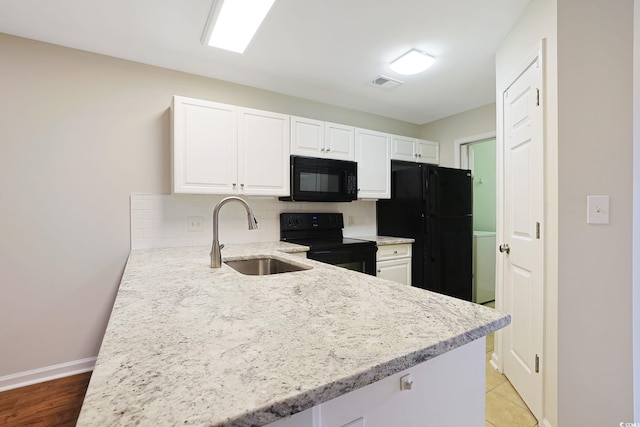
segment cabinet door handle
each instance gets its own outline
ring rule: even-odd
[[[380,273],[381,271],[381,269],[377,269],[377,272]]]
[[[232,185],[235,189],[237,185],[238,184],[234,183]]]
[[[326,151],[327,152],[331,151],[331,149],[329,148],[327,148]]]

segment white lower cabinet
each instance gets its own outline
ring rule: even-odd
[[[483,337],[408,369],[333,399],[288,418],[269,424],[269,427],[384,427],[394,426],[413,427],[436,426],[441,427],[484,426],[485,420],[485,338]],[[402,384],[408,381],[412,382],[410,389],[402,389]]]
[[[408,285],[411,285],[411,259],[396,259],[398,260],[380,261],[377,262],[377,272],[376,276],[380,278]]]
[[[408,285],[411,285],[411,266],[412,248],[411,244],[396,244],[392,245],[378,246],[377,256],[377,263],[376,276],[380,278],[389,280]]]

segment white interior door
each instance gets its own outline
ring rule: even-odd
[[[519,75],[503,94],[503,138],[504,204],[502,238],[500,249],[502,259],[503,297],[499,307],[512,315],[512,323],[502,333],[503,365],[505,374],[536,417],[541,420],[542,410],[542,381],[541,368],[543,337],[543,245],[541,230],[543,213],[543,109],[540,97],[542,86],[542,69],[539,49]]]

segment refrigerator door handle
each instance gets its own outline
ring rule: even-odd
[[[430,248],[429,249],[430,257],[431,261],[437,261],[439,257],[439,254],[437,241],[438,233],[436,232],[438,226],[436,217],[428,217],[428,229],[427,231],[429,235],[429,244]]]
[[[428,168],[427,187],[428,192],[425,192],[428,198],[428,209],[429,215],[434,215],[439,208],[438,204],[440,199],[438,194],[439,190],[439,178],[438,174],[437,169],[433,168]]]

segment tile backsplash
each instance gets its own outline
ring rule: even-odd
[[[133,194],[130,199],[131,217],[131,249],[210,245],[212,241],[212,215],[215,204],[226,196],[195,195]],[[345,227],[343,232],[346,237],[371,236],[376,234],[376,213],[375,201],[356,201],[348,203],[330,203],[282,202],[274,198],[260,198],[242,197],[249,203],[259,223],[259,230],[248,230],[246,211],[240,204],[232,202],[224,205],[220,211],[219,222],[220,243],[241,243],[279,241],[279,213],[284,212],[341,212],[344,216]],[[198,231],[189,231],[189,222],[202,222],[203,229]]]

